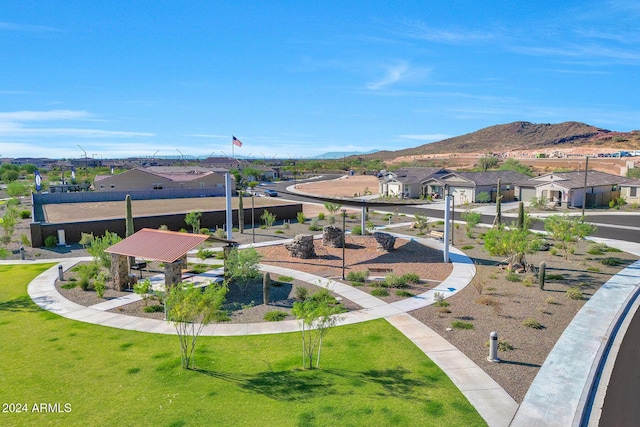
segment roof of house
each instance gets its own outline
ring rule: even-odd
[[[208,168],[193,166],[152,166],[154,167],[140,168],[136,168],[129,171],[124,171],[121,175],[136,171],[145,173],[164,178],[169,181],[178,182],[187,182],[197,180],[209,175],[216,174],[226,173],[226,170],[217,168]],[[97,182],[116,175],[97,175],[94,181]]]
[[[454,172],[454,174],[474,182],[477,186],[496,185],[499,178],[502,182],[502,184],[513,183],[519,181],[526,180],[528,176],[519,172],[508,170],[504,170],[500,171],[470,172]]]
[[[183,257],[187,252],[196,247],[207,239],[210,235],[183,233],[163,230],[159,230],[144,228],[123,240],[106,249],[105,252],[134,257],[147,260],[155,260],[163,262],[172,263]]]
[[[389,173],[393,174],[398,181],[409,184],[412,183],[417,183],[423,181],[436,174],[441,173],[446,173],[449,172],[440,167],[409,167],[405,168],[401,168]]]
[[[535,187],[547,184],[551,182],[568,189],[581,188],[585,186],[585,171],[574,171],[570,172],[556,172],[547,174],[514,183],[520,187]],[[635,181],[624,177],[597,171],[589,170],[587,173],[587,187],[592,187],[608,185],[619,185],[626,182]]]

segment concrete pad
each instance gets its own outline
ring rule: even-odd
[[[116,298],[97,304],[90,306],[90,308],[97,310],[103,311],[107,311],[118,307],[136,302],[142,299],[139,295],[135,294],[130,294],[120,297]]]
[[[452,344],[442,338],[438,336],[431,336],[429,337],[425,337],[417,338],[412,340],[416,346],[422,350],[427,355],[431,352],[447,351],[457,349]]]
[[[216,336],[239,336],[248,334],[248,324],[218,324],[216,330]]]
[[[437,351],[429,351],[427,354],[440,368],[446,372],[453,369],[473,368],[478,366],[474,362],[457,349],[453,350]]]

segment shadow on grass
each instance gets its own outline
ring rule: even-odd
[[[9,301],[4,301],[0,302],[0,311],[19,312],[36,312],[41,310],[31,299],[28,295],[24,295]]]
[[[272,371],[261,372],[253,375],[219,372],[201,369],[197,369],[193,371],[235,384],[244,389],[280,401],[298,401],[325,396],[345,394],[352,394],[352,387],[361,387],[372,384],[379,386],[373,389],[373,396],[382,398],[389,397],[410,399],[415,390],[435,385],[441,378],[437,375],[429,375],[418,378],[410,371],[403,368],[391,368],[393,369],[369,370],[362,372],[334,369],[319,369],[307,370],[297,369],[276,372]]]

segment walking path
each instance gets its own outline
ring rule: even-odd
[[[360,305],[362,309],[341,315],[339,325],[350,324],[384,318],[406,336],[445,372],[490,426],[507,426],[518,407],[517,403],[489,376],[466,356],[431,329],[406,312],[434,303],[434,293],[441,292],[447,297],[454,295],[468,285],[475,274],[475,267],[471,260],[456,248],[451,247],[450,252],[453,268],[451,275],[433,289],[414,297],[389,304],[358,289],[342,283],[311,274],[276,266],[261,265],[261,269],[274,274],[290,276],[294,278],[328,288],[333,292]],[[175,334],[175,328],[170,322],[124,315],[106,311],[116,306],[135,301],[137,295],[127,296],[90,307],[81,306],[62,297],[55,288],[55,281],[58,276],[58,267],[53,267],[33,280],[28,287],[28,293],[37,305],[67,318],[100,325],[138,331],[165,334]],[[289,321],[242,324],[210,324],[204,327],[201,335],[229,336],[296,332],[300,329],[296,320]],[[90,258],[41,260],[37,262],[58,262],[66,271],[76,263]],[[441,250],[444,244],[431,239],[415,239],[409,236],[395,235],[399,237],[411,238],[425,245]]]
[[[326,287],[343,297],[358,303],[363,309],[344,314],[339,324],[349,324],[384,318],[406,336],[445,372],[490,426],[551,426],[578,423],[588,412],[599,385],[606,387],[614,358],[608,359],[608,347],[616,336],[617,326],[634,315],[637,304],[633,305],[640,288],[640,261],[625,269],[611,279],[591,298],[567,328],[546,360],[520,406],[490,377],[470,359],[431,329],[406,312],[434,303],[434,292],[442,292],[448,297],[460,291],[470,282],[475,273],[475,267],[469,258],[452,246],[450,252],[453,268],[452,274],[435,288],[414,297],[389,304],[360,290],[344,284],[311,274],[275,266],[261,265],[264,271],[287,276]],[[70,319],[124,329],[165,334],[176,334],[171,322],[136,317],[107,312],[113,304],[122,304],[136,299],[134,295],[124,297],[117,302],[110,301],[90,307],[81,306],[65,299],[55,289],[55,281],[58,276],[57,267],[53,267],[32,281],[28,288],[29,296],[41,307]],[[296,321],[246,324],[209,324],[203,330],[202,335],[227,336],[295,332],[299,329]],[[593,238],[594,240],[640,256],[640,244]],[[65,271],[78,262],[92,258],[66,258],[24,262],[58,262]],[[432,239],[414,239],[420,243],[442,250],[443,244]],[[603,397],[601,392],[595,399],[594,410],[596,420]],[[5,261],[1,263],[16,263],[16,261]]]

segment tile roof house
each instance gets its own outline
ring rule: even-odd
[[[585,171],[574,171],[572,172],[557,172],[545,174],[540,176],[517,182],[515,190],[519,199],[526,202],[531,201],[534,197],[538,199],[542,198],[550,202],[554,202],[564,207],[582,207],[585,197]],[[610,200],[621,197],[621,188],[625,188],[625,194],[632,200],[637,200],[640,181],[602,172],[590,170],[586,173],[587,177],[586,188],[586,207],[606,206]]]
[[[144,190],[190,189],[224,188],[224,174],[227,170],[187,166],[167,166],[159,167],[137,168],[113,175],[97,175],[94,181],[94,191],[121,191]]]

